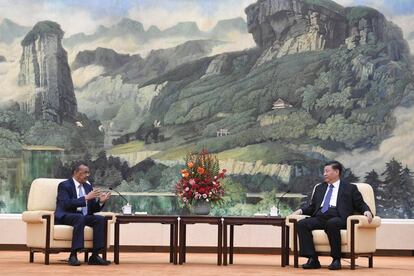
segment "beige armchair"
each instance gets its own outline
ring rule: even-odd
[[[54,179],[40,178],[34,180],[31,185],[28,198],[27,211],[23,212],[22,219],[27,225],[26,229],[27,233],[26,243],[30,253],[30,262],[34,262],[34,252],[43,252],[45,255],[45,264],[49,264],[49,254],[53,253],[57,253],[65,251],[69,252],[71,247],[73,227],[65,225],[55,225],[54,220],[54,213],[56,206],[56,201],[58,184],[65,179]],[[110,246],[110,233],[111,229],[110,224],[114,223],[115,217],[113,213],[107,212],[95,213],[103,216],[107,219],[106,246],[102,257],[106,259],[107,248]],[[85,261],[87,260],[89,251],[92,251],[93,239],[93,228],[85,226],[85,241],[84,245],[85,251]]]
[[[348,217],[346,230],[341,230],[341,246],[342,258],[351,258],[351,269],[355,269],[355,259],[359,257],[359,256],[368,257],[369,261],[369,267],[373,268],[373,255],[376,250],[376,230],[381,224],[381,218],[376,215],[375,199],[372,187],[368,184],[364,183],[352,183],[357,186],[361,193],[365,202],[370,208],[374,217],[372,222],[368,224],[368,220],[364,215],[356,214]],[[290,247],[294,254],[294,267],[298,267],[298,255],[299,245],[297,235],[296,222],[308,216],[302,215],[289,215],[286,219],[286,225],[288,226],[289,230],[288,234],[290,238],[288,240]],[[319,255],[328,255],[329,257],[330,251],[329,240],[324,230],[313,230],[312,232],[315,249]]]

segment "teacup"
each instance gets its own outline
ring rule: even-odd
[[[126,215],[131,215],[132,213],[132,207],[128,202],[126,206],[125,204],[122,208],[122,213]]]

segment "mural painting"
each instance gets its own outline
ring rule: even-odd
[[[414,218],[413,146],[414,88],[411,50],[414,46],[414,28],[409,23],[414,15],[414,4],[408,1],[324,0],[126,1],[3,1],[0,5],[0,201],[0,213],[18,213],[24,211],[31,181],[38,177],[69,178],[71,165],[78,160],[86,161],[92,170],[92,183],[105,189],[113,188],[125,195],[136,211],[157,214],[181,213],[186,211],[173,193],[187,152],[205,150],[218,155],[220,167],[226,169],[224,204],[212,208],[212,214],[243,215],[266,213],[280,200],[281,214],[286,214],[308,198],[313,186],[321,180],[323,164],[336,158],[348,168],[343,176],[347,181],[371,183],[376,194],[378,215],[390,218]],[[106,208],[117,212],[125,202],[115,194]]]

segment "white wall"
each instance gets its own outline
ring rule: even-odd
[[[383,219],[382,224],[377,233],[377,249],[393,249],[414,250],[414,220]],[[169,245],[169,225],[153,224],[126,224],[120,226],[121,235],[120,240],[121,245],[152,245],[157,246],[162,245],[166,246]],[[248,247],[280,247],[280,227],[268,226],[246,225],[246,226],[235,226],[235,246]],[[21,221],[21,215],[17,214],[0,214],[0,244],[25,244],[26,236],[26,228],[25,223]],[[215,246],[217,243],[217,226],[202,224],[187,226],[187,245],[192,246]]]

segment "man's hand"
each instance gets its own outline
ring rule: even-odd
[[[302,215],[303,214],[302,209],[299,209],[295,211],[290,215]]]
[[[111,192],[107,192],[105,193],[101,193],[99,197],[99,201],[100,203],[104,203],[110,198],[111,194]]]
[[[372,213],[369,211],[365,211],[364,214],[364,216],[366,216],[368,220],[369,223],[371,223],[373,219]]]
[[[93,190],[86,195],[85,194],[85,198],[87,201],[92,200],[98,197],[100,197],[101,191],[100,189],[96,189],[94,188]]]

